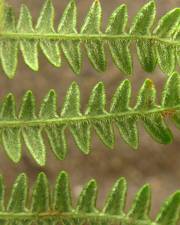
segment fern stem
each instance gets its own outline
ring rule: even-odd
[[[180,8],[176,8],[169,11],[163,16],[159,20],[154,30],[152,30],[155,21],[156,13],[156,8],[155,1],[153,0],[144,5],[137,13],[131,25],[127,30],[128,20],[128,10],[125,4],[120,5],[109,17],[106,29],[102,30],[102,8],[100,2],[95,0],[90,8],[82,26],[78,28],[77,19],[78,15],[76,1],[70,1],[63,14],[59,24],[55,28],[54,23],[55,9],[52,0],[45,0],[45,1],[35,26],[34,27],[33,18],[27,6],[22,4],[18,20],[12,7],[7,6],[0,11],[4,11],[1,16],[5,22],[0,21],[0,34],[1,50],[0,59],[2,63],[2,67],[6,75],[11,79],[15,76],[18,64],[18,52],[21,51],[24,61],[31,70],[39,71],[39,60],[38,53],[40,49],[52,65],[59,68],[62,65],[61,52],[64,53],[64,56],[75,74],[81,74],[83,59],[80,43],[84,44],[88,58],[95,70],[99,72],[104,72],[107,68],[107,61],[106,52],[104,48],[106,43],[110,51],[113,62],[120,71],[127,75],[133,75],[133,59],[130,44],[135,42],[139,60],[142,67],[146,72],[153,72],[158,64],[165,74],[170,75],[174,72],[179,60],[179,52],[180,44],[179,35],[180,13]],[[8,47],[8,53],[6,50]]]
[[[96,206],[96,201],[98,188],[96,181],[92,179],[84,185],[78,199],[75,207],[72,206],[71,195],[71,189],[69,176],[65,171],[61,171],[57,177],[55,186],[52,192],[50,191],[48,178],[43,172],[39,173],[33,186],[31,202],[29,205],[28,202],[30,191],[26,174],[20,174],[14,182],[7,207],[4,207],[5,194],[4,189],[5,187],[2,176],[0,182],[0,195],[1,199],[0,220],[0,224],[34,224],[38,225],[43,224],[69,224],[76,225],[84,224],[88,225],[93,224],[104,224],[142,225],[177,225],[179,221],[180,192],[178,190],[173,194],[163,203],[157,216],[154,222],[152,220],[149,215],[151,207],[151,189],[149,185],[144,185],[136,194],[133,201],[132,207],[126,212],[124,210],[126,202],[127,188],[127,182],[125,178],[121,177],[114,184],[107,196],[103,209],[98,209]]]
[[[5,39],[5,40],[9,39],[20,40],[26,40],[24,39],[31,40],[55,40],[59,41],[64,40],[70,40],[68,41],[75,40],[84,41],[89,40],[93,40],[116,41],[142,41],[149,40],[160,43],[174,46],[176,47],[180,46],[180,41],[178,40],[173,40],[165,38],[161,38],[156,36],[140,35],[133,35],[127,34],[119,35],[99,34],[71,34],[51,33],[20,33],[10,32],[0,33],[0,39]]]
[[[180,104],[176,106],[171,108],[158,108],[146,111],[139,111],[133,110],[125,112],[117,113],[110,113],[98,115],[84,115],[77,117],[59,117],[51,119],[37,119],[24,121],[22,120],[15,120],[5,121],[1,120],[0,123],[0,128],[21,127],[34,127],[36,126],[43,127],[51,125],[70,124],[81,122],[91,122],[89,121],[95,122],[97,119],[98,123],[101,120],[110,120],[108,121],[114,120],[125,117],[135,117],[140,119],[146,117],[146,115],[161,114],[168,117],[173,115],[179,111],[180,111]]]
[[[0,215],[0,220],[13,220],[11,221],[17,220],[21,221],[22,220],[36,221],[48,219],[56,219],[61,220],[66,219],[70,220],[77,219],[83,219],[86,221],[95,220],[101,222],[105,221],[109,221],[120,224],[120,223],[127,224],[132,224],[137,225],[135,224],[142,225],[147,225],[147,219],[146,221],[140,220],[133,220],[133,219],[126,216],[119,216],[100,213],[87,213],[77,212],[79,213],[73,212],[62,212],[62,213],[54,211],[55,212],[51,211],[50,212],[38,213],[25,212],[23,213],[17,213],[1,212]],[[160,225],[157,223],[152,223],[149,223],[149,225]]]
[[[77,204],[73,207],[73,203],[71,200],[71,188],[69,176],[65,171],[61,171],[56,179],[55,186],[52,191],[48,188],[50,184],[47,177],[43,172],[39,173],[33,186],[31,198],[29,200],[29,196],[31,188],[28,187],[28,180],[26,174],[22,173],[16,179],[13,185],[9,199],[9,203],[4,208],[5,197],[6,191],[3,191],[5,187],[2,176],[0,180],[0,196],[1,200],[0,219],[0,224],[34,224],[38,225],[43,224],[69,224],[76,225],[84,224],[88,225],[93,224],[106,224],[141,225],[177,225],[179,221],[180,192],[178,190],[173,194],[163,203],[157,216],[154,222],[152,220],[149,215],[151,207],[151,189],[149,185],[144,185],[136,194],[134,198],[133,203],[129,210],[125,213],[124,209],[126,204],[127,188],[127,182],[125,178],[121,177],[116,181],[108,193],[103,209],[98,209],[96,206],[97,193],[98,189],[96,181],[92,179],[84,185],[77,200]]]

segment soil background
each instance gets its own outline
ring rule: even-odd
[[[26,172],[30,178],[30,184],[34,181],[38,172],[45,171],[48,176],[52,186],[59,171],[64,170],[69,172],[71,179],[73,196],[77,199],[83,184],[92,178],[96,179],[99,187],[98,206],[102,206],[106,195],[115,180],[119,177],[124,176],[128,180],[129,188],[127,202],[127,209],[130,205],[133,197],[136,191],[145,183],[149,183],[152,188],[152,216],[154,217],[164,199],[173,192],[180,187],[180,142],[178,130],[170,122],[168,123],[174,134],[174,143],[167,146],[160,145],[153,141],[140,124],[139,128],[140,136],[140,144],[139,151],[135,152],[122,141],[117,129],[115,129],[116,137],[116,142],[114,150],[110,151],[102,144],[97,136],[93,134],[92,149],[90,156],[83,156],[78,150],[74,143],[70,132],[66,133],[68,141],[69,151],[68,157],[63,161],[58,161],[52,153],[52,152],[47,142],[47,165],[43,168],[38,167],[29,154],[26,148],[24,147],[22,160],[18,165],[14,165],[7,157],[2,147],[0,147],[0,171],[5,178],[8,193],[16,176],[21,172]],[[50,65],[42,54],[39,55],[40,63],[40,72],[34,73],[26,67],[20,53],[19,56],[19,63],[16,76],[13,80],[9,80],[4,76],[3,71],[0,71],[0,94],[1,100],[8,92],[14,92],[18,103],[20,104],[23,95],[27,89],[32,89],[36,97],[38,105],[49,90],[53,88],[57,91],[59,99],[59,110],[65,94],[72,81],[76,81],[80,86],[82,97],[81,101],[83,111],[86,107],[90,92],[95,84],[99,81],[104,81],[107,95],[107,105],[109,106],[110,101],[114,92],[120,83],[125,77],[113,64],[109,52],[106,47],[108,65],[105,73],[99,74],[93,69],[87,59],[87,55],[83,48],[84,56],[84,60],[83,69],[80,76],[75,76],[67,64],[63,56],[63,63],[62,68],[57,69]],[[145,73],[138,62],[135,47],[132,45],[132,51],[134,63],[134,75],[130,78],[133,84],[133,94],[132,105],[138,90],[146,78],[152,79],[155,83],[160,99],[160,94],[167,77],[157,68],[153,74],[149,74]],[[122,1],[118,0],[101,0],[103,11],[103,27],[104,29],[108,18],[112,12],[119,4],[124,3],[128,4],[129,20],[129,26],[133,17],[141,6],[148,1],[142,0],[126,0]],[[15,8],[18,16],[21,3],[26,3],[31,10],[35,23],[44,0],[7,0]],[[180,0],[157,0],[158,18],[172,8],[180,6]],[[78,18],[80,26],[93,0],[77,0],[78,8]],[[68,1],[68,0],[53,0],[56,11],[56,26]]]

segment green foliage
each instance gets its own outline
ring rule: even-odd
[[[3,70],[9,78],[13,78],[16,72],[18,56],[19,47],[25,62],[32,70],[36,71],[39,69],[38,60],[38,52],[40,48],[51,64],[57,67],[61,67],[61,52],[63,52],[65,57],[73,71],[79,75],[82,67],[82,57],[81,44],[84,44],[89,59],[92,65],[96,70],[101,72],[106,70],[106,59],[104,45],[108,45],[115,65],[124,73],[128,75],[132,74],[132,59],[130,49],[130,43],[136,42],[138,58],[145,71],[152,72],[158,63],[163,72],[171,75],[174,71],[177,63],[175,62],[180,62],[179,58],[180,46],[180,8],[176,8],[168,12],[162,17],[153,31],[152,28],[154,24],[156,13],[155,1],[151,0],[141,8],[134,19],[129,31],[126,28],[128,20],[127,6],[123,4],[116,8],[110,17],[105,31],[101,33],[102,11],[100,1],[95,0],[90,9],[79,32],[77,29],[77,10],[75,0],[71,0],[64,12],[61,19],[57,30],[54,29],[54,23],[55,11],[51,0],[46,0],[42,9],[35,28],[33,26],[31,14],[26,6],[22,5],[18,21],[16,22],[15,16],[11,7],[7,6],[4,7],[4,1],[0,0],[0,34],[1,38],[0,45],[0,54]]]
[[[157,105],[156,96],[156,90],[152,81],[147,79],[141,87],[137,97],[137,102],[134,107],[130,107],[131,89],[131,82],[125,79],[119,86],[113,97],[109,112],[106,109],[106,96],[104,86],[102,82],[98,83],[93,89],[91,93],[86,111],[83,114],[80,109],[80,93],[79,86],[74,82],[70,87],[64,100],[61,113],[57,113],[57,97],[55,91],[51,90],[44,99],[40,107],[39,116],[36,115],[36,111],[35,98],[30,90],[24,95],[20,109],[19,115],[17,117],[15,98],[11,93],[7,95],[1,105],[0,110],[0,132],[2,143],[8,156],[16,163],[20,161],[21,157],[21,138],[23,138],[30,153],[39,165],[45,165],[46,157],[46,152],[42,134],[46,133],[53,151],[58,158],[62,160],[67,156],[67,146],[65,134],[65,130],[69,129],[73,137],[78,148],[85,154],[89,154],[92,132],[93,128],[101,140],[108,148],[113,149],[115,140],[113,126],[114,124],[119,130],[120,134],[125,142],[134,149],[137,149],[139,144],[138,122],[142,121],[145,128],[149,135],[156,141],[161,144],[168,144],[172,142],[173,136],[166,123],[166,118],[170,118],[179,129],[180,127],[180,74],[174,73],[167,81],[163,91],[161,103]]]
[[[138,58],[144,70],[148,72],[153,72],[158,64],[162,71],[169,75],[163,91],[161,103],[157,105],[155,85],[148,78],[141,87],[137,97],[137,102],[134,107],[130,107],[131,93],[131,82],[125,79],[119,86],[113,97],[109,112],[106,108],[106,97],[104,85],[101,81],[93,88],[85,113],[81,112],[80,92],[78,84],[74,82],[68,90],[60,113],[57,112],[57,97],[55,91],[51,90],[44,99],[40,107],[39,115],[37,117],[36,110],[35,97],[31,91],[27,91],[23,98],[20,110],[17,116],[16,103],[13,94],[8,94],[0,106],[0,140],[9,158],[16,163],[21,159],[22,139],[23,139],[31,155],[40,166],[46,165],[46,150],[43,137],[45,131],[54,154],[61,160],[67,156],[67,145],[65,131],[70,130],[76,144],[83,154],[90,153],[92,130],[93,128],[101,140],[108,148],[113,149],[115,141],[113,125],[117,127],[124,141],[134,149],[138,149],[139,143],[138,122],[141,121],[149,135],[157,142],[161,144],[168,144],[172,142],[173,136],[166,123],[166,118],[170,118],[175,125],[180,129],[180,75],[174,72],[178,62],[180,66],[180,8],[176,8],[166,13],[159,21],[156,27],[152,30],[156,15],[155,1],[151,0],[140,9],[127,32],[128,14],[126,5],[122,4],[113,12],[108,21],[107,27],[103,33],[101,32],[102,18],[102,9],[99,0],[95,0],[90,9],[80,30],[77,30],[77,10],[75,0],[70,1],[63,14],[57,29],[54,28],[55,11],[51,0],[46,0],[44,4],[35,27],[33,26],[32,17],[26,5],[21,6],[19,19],[17,21],[13,10],[10,6],[5,4],[5,0],[0,0],[0,58],[3,70],[9,78],[13,78],[16,72],[18,61],[18,53],[20,49],[25,62],[32,70],[37,71],[39,67],[39,47],[50,63],[56,67],[61,67],[61,51],[72,69],[78,75],[82,69],[82,56],[81,45],[84,45],[90,62],[95,69],[100,72],[105,71],[107,66],[105,51],[105,45],[108,46],[115,65],[126,75],[130,75],[134,72],[130,46],[135,41]],[[97,209],[96,205],[97,193],[97,185],[95,180],[89,181],[82,190],[76,205],[72,206],[71,192],[69,178],[67,172],[61,172],[58,176],[54,190],[50,191],[48,179],[44,173],[39,173],[30,198],[29,197],[28,182],[25,174],[20,174],[14,183],[8,204],[5,204],[5,190],[3,180],[0,176],[0,225],[55,225],[59,224],[66,225],[99,224],[103,225],[112,224],[135,225],[177,225],[180,221],[180,190],[171,195],[163,205],[154,221],[150,219],[151,199],[151,190],[149,185],[144,185],[137,193],[130,210],[124,212],[127,190],[127,184],[124,178],[118,179],[109,194],[102,210]]]
[[[18,224],[49,225],[53,224],[56,225],[61,224],[65,225],[70,224],[77,224],[75,225],[84,224],[112,224],[135,225],[177,225],[180,220],[180,190],[171,195],[163,205],[154,222],[150,219],[151,199],[151,190],[149,185],[145,185],[140,189],[136,195],[131,208],[126,213],[124,209],[126,200],[127,188],[127,183],[125,179],[121,178],[117,180],[108,195],[103,209],[101,210],[97,209],[96,205],[97,191],[97,185],[95,180],[89,181],[83,188],[77,202],[76,206],[72,206],[70,182],[68,174],[66,172],[62,171],[57,178],[55,187],[53,191],[50,191],[47,177],[44,173],[40,173],[38,176],[33,189],[32,197],[30,199],[28,189],[27,178],[25,174],[20,174],[14,183],[7,207],[4,204],[4,188],[2,178],[0,184],[0,197],[1,201],[0,218],[1,225],[7,224],[11,225]]]

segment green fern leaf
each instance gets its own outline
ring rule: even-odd
[[[38,71],[39,67],[38,62],[38,41],[36,40],[21,40],[20,43],[20,48],[25,62],[32,70],[37,71]],[[17,32],[22,33],[32,33],[33,35],[34,31],[32,22],[32,18],[28,8],[24,5],[22,5],[18,22],[17,28]],[[28,53],[31,52],[31,54]]]
[[[179,217],[180,205],[179,206],[180,198],[180,193],[179,191],[174,194],[166,201],[161,210],[161,211],[157,217],[156,222],[163,225],[174,225],[179,221]]]
[[[72,202],[71,198],[70,189],[69,177],[67,173],[63,172],[61,172],[58,177],[57,180],[55,189],[54,198],[54,204],[53,208],[55,211],[66,212],[71,212],[72,210]]]
[[[174,73],[174,74],[172,78],[173,79],[169,79],[166,84],[164,90],[162,98],[162,105],[165,107],[169,107],[169,108],[175,103],[180,102],[180,87],[179,82],[180,78],[178,73]],[[170,113],[168,114],[172,115],[172,119],[177,127],[179,128],[180,126],[180,112],[175,112],[170,110],[166,113]]]
[[[162,206],[154,222],[149,215],[151,208],[151,188],[147,185],[143,186],[137,194],[132,206],[127,213],[123,210],[126,202],[126,195],[127,187],[126,180],[123,178],[118,179],[110,192],[104,208],[101,210],[96,207],[97,188],[96,181],[94,180],[89,181],[83,188],[77,203],[73,208],[70,195],[71,191],[69,177],[66,172],[62,171],[58,176],[53,193],[49,189],[49,183],[45,174],[41,172],[38,176],[34,186],[32,197],[32,202],[27,198],[29,194],[26,175],[22,174],[19,175],[13,186],[8,206],[4,208],[4,187],[2,177],[0,181],[0,195],[1,199],[0,218],[1,224],[25,224],[42,225],[59,224],[59,223],[75,225],[84,224],[110,224],[139,225],[145,224],[148,225],[177,225],[180,221],[180,192],[179,190],[169,197]]]
[[[152,1],[151,1],[144,6],[142,8],[137,14],[131,27],[130,32],[131,34],[138,35],[150,35],[151,32],[150,31],[155,20],[156,11],[155,4],[154,0]],[[156,66],[156,59],[155,50],[153,47],[153,45],[152,40],[145,40],[143,41],[137,41],[137,51],[140,62],[143,68],[148,72],[153,72]]]
[[[81,32],[83,34],[89,35],[94,34],[99,34],[100,36],[100,27],[101,23],[102,11],[101,6],[99,0],[95,0],[92,6],[91,7],[89,12],[82,27]],[[98,71],[105,71],[106,67],[106,62],[105,55],[103,47],[103,43],[99,40],[91,41],[91,40],[85,42],[86,52],[87,50],[88,57],[94,68]]]
[[[144,125],[147,131],[157,142],[166,144],[171,143],[173,137],[170,131],[167,127],[161,115],[159,114],[151,114],[153,115],[149,115],[149,117],[144,117],[143,119]],[[158,108],[157,107],[155,104],[156,98],[156,94],[155,89],[153,85],[151,80],[146,80],[140,91],[137,102],[139,103],[136,106],[136,110],[146,110],[154,108]]]
[[[63,40],[61,46],[66,58],[73,71],[77,74],[79,74],[81,70],[82,62],[82,57],[80,47],[80,40],[70,41]],[[61,34],[68,34],[70,33],[75,35],[76,33],[77,35],[77,27],[76,29],[77,23],[77,10],[76,5],[74,0],[71,0],[69,4],[65,10],[58,28],[58,32]]]
[[[96,198],[97,186],[95,181],[93,180],[91,180],[83,189],[80,195],[79,200],[77,204],[76,212],[82,212],[87,213],[94,212],[98,211],[96,209]]]
[[[92,96],[91,94],[90,98],[87,111],[86,110],[86,115],[89,116],[106,115],[107,113],[105,110],[106,99],[105,98],[105,92],[103,83],[100,82],[100,83],[96,85],[92,91]],[[114,136],[112,128],[109,120],[101,122],[94,120],[93,125],[98,135],[104,144],[110,148],[113,148],[114,142]]]
[[[45,149],[42,138],[41,132],[41,128],[40,126],[36,126],[34,127],[24,127],[22,130],[22,134],[24,138],[26,144],[33,157],[39,161],[37,162],[41,165],[44,165],[45,163]],[[35,109],[35,99],[32,93],[30,91],[25,94],[21,108],[19,117],[22,121],[35,120],[36,120]]]
[[[73,209],[72,204],[71,193],[69,177],[67,173],[65,172],[61,172],[58,177],[57,179],[54,193],[53,210],[63,212],[69,213],[72,212]],[[71,220],[69,220],[64,218],[61,220],[63,224],[68,225],[72,225]],[[58,224],[58,219],[56,219],[54,225]]]
[[[1,36],[0,45],[0,58],[2,62],[2,66],[5,73],[9,78],[13,78],[16,72],[18,60],[18,54],[19,48],[22,53],[25,62],[32,70],[36,71],[39,69],[38,62],[38,46],[40,48],[50,63],[57,67],[61,67],[61,52],[63,53],[73,71],[79,75],[82,67],[82,44],[84,45],[90,62],[95,69],[100,72],[105,71],[107,66],[105,51],[105,46],[108,45],[115,65],[126,75],[131,75],[133,72],[133,67],[132,58],[130,50],[132,42],[135,42],[139,60],[144,70],[148,72],[154,71],[158,62],[162,71],[169,75],[173,73],[179,60],[180,44],[179,34],[180,14],[180,8],[173,9],[166,13],[159,21],[154,31],[153,29],[156,13],[156,6],[154,0],[151,0],[140,9],[134,19],[129,31],[127,30],[128,14],[126,5],[124,4],[117,7],[109,18],[105,31],[101,30],[102,20],[102,8],[99,0],[95,0],[88,12],[80,31],[77,28],[77,9],[75,0],[71,0],[65,9],[57,29],[54,28],[54,9],[52,0],[46,0],[43,6],[35,28],[33,27],[31,14],[26,6],[22,5],[17,23],[12,8],[4,4],[3,0],[0,1],[0,32]]]
[[[123,116],[119,118],[115,118],[115,121],[121,135],[125,142],[131,146],[132,148],[137,149],[138,147],[138,133],[136,121],[136,116]],[[113,99],[112,100],[112,104],[111,106],[110,113],[115,114],[121,113],[125,113],[131,111],[130,106],[129,108],[130,103],[131,91],[131,85],[129,81],[127,80],[125,80],[119,87],[114,95]]]
[[[149,213],[151,205],[151,198],[150,187],[147,185],[145,185],[137,194],[136,198],[135,199],[132,207],[128,214],[129,216],[130,217],[137,220],[147,220],[149,216]]]
[[[18,162],[20,160],[21,156],[21,147],[20,132],[20,128],[14,128],[10,129],[8,128],[4,128],[2,131],[2,141],[8,155],[14,162]],[[15,100],[12,94],[9,94],[4,101],[2,105],[1,112],[1,117],[3,120],[7,120],[12,121],[17,119],[16,115],[16,111]]]
[[[37,178],[37,180],[34,186],[32,197],[32,206],[31,211],[34,212],[45,212],[49,210],[49,194],[48,181],[46,175],[44,173],[40,173]]]
[[[80,111],[80,91],[78,85],[75,83],[73,83],[69,89],[65,99],[64,105],[62,110],[61,115],[63,117],[81,117],[82,115]],[[82,123],[78,124],[74,124],[70,125],[70,130],[74,138],[77,145],[80,149],[82,152],[87,153],[89,152],[90,144],[90,126],[87,124],[89,123]]]
[[[128,75],[132,74],[132,60],[129,48],[130,42],[129,40],[116,40],[112,41],[108,41],[108,42],[113,60],[117,67],[126,74]],[[108,25],[106,30],[106,34],[111,35],[124,35],[126,34],[125,29],[127,24],[128,18],[127,9],[126,5],[121,5],[121,6],[117,8],[109,19]]]
[[[125,204],[124,199],[126,198],[127,186],[126,180],[123,178],[121,178],[117,180],[117,181],[114,185],[106,201],[105,206],[103,209],[103,213],[106,214],[106,213],[112,215],[123,215],[124,213]]]
[[[7,208],[7,211],[10,212],[17,213],[21,213],[26,211],[27,197],[27,178],[25,174],[21,174],[17,179],[14,184],[10,198]],[[19,221],[15,219],[13,222],[10,217],[9,222],[9,224],[13,224],[14,225],[18,224],[23,225],[21,224],[26,224],[26,220],[24,220],[19,223]],[[5,224],[5,221],[4,222]]]
[[[4,70],[4,71],[8,76],[9,78],[13,78],[14,75],[16,71],[17,66],[18,50],[18,41],[14,39],[3,39],[5,40],[1,40],[0,51],[2,66]],[[4,23],[3,30],[6,32],[15,32],[16,29],[15,16],[11,7],[6,7],[6,9],[4,15]],[[8,52],[7,50],[8,48]]]
[[[65,131],[65,125],[63,124],[59,125],[53,125],[47,128],[45,128],[45,131],[49,139],[51,147],[56,156],[60,159],[64,159],[67,153],[67,145],[66,143],[64,131]],[[43,119],[49,119],[58,118],[57,109],[57,98],[56,93],[52,90],[51,90],[46,97],[45,97],[41,106],[40,109],[39,117]]]
[[[7,211],[12,212],[18,213],[23,212],[27,211],[26,210],[25,205],[26,207],[27,199],[27,179],[25,174],[21,174],[17,179],[13,187],[10,199],[7,207]]]
[[[46,33],[44,34],[49,33],[51,34],[55,33],[54,28],[54,23],[53,25],[54,17],[54,8],[51,1],[49,0],[47,0],[44,5],[40,14],[35,30],[36,33],[40,33],[41,34]],[[58,41],[54,40],[43,40],[40,42],[40,46],[44,54],[47,58],[54,66],[58,67],[61,65],[60,58],[59,44]]]
[[[9,94],[1,105],[0,116],[0,125],[1,131],[0,135],[5,151],[12,161],[16,163],[20,161],[21,157],[21,135],[30,153],[37,163],[42,166],[46,163],[46,151],[43,136],[44,132],[46,133],[52,149],[57,157],[62,160],[67,156],[67,145],[65,132],[68,128],[72,135],[78,148],[82,153],[87,154],[90,152],[92,131],[95,130],[97,134],[104,144],[109,148],[113,148],[115,140],[114,130],[114,126],[118,128],[121,136],[126,143],[134,149],[138,149],[139,143],[138,124],[141,121],[149,135],[157,142],[161,144],[168,144],[172,142],[173,136],[166,123],[168,117],[180,129],[180,74],[174,73],[168,79],[163,90],[161,103],[158,104],[156,98],[156,89],[152,81],[147,79],[141,87],[137,97],[137,102],[134,107],[131,106],[130,101],[132,93],[130,81],[126,80],[121,83],[117,89],[113,97],[109,112],[106,110],[106,95],[104,85],[101,81],[94,87],[90,96],[87,108],[84,113],[81,112],[80,93],[79,87],[74,81],[68,90],[60,113],[57,112],[57,97],[55,91],[51,90],[45,97],[40,107],[40,111],[38,116],[36,115],[35,98],[31,91],[26,92],[21,105],[19,115],[17,117],[14,96]]]
[[[172,105],[173,104],[179,102],[180,96],[180,91],[179,82],[180,78],[178,73],[173,73],[175,74],[171,77],[172,78],[168,80],[165,86],[162,98],[162,103],[164,107],[171,107]]]
[[[167,38],[172,37],[172,33],[173,35],[175,31],[176,32],[179,26],[180,10],[179,8],[178,8],[169,12],[164,16],[163,16],[159,22],[158,26],[155,31],[154,33],[160,37],[164,37]],[[171,74],[174,70],[176,64],[175,59],[175,53],[176,49],[174,47],[170,46],[166,46],[159,44],[161,45],[157,46],[157,52],[158,60],[159,64],[163,71],[167,73],[167,74]],[[164,48],[165,46],[166,50]]]

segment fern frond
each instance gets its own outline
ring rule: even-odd
[[[153,139],[159,143],[164,144],[168,144],[172,142],[173,137],[171,132],[166,125],[166,118],[170,118],[179,129],[180,127],[180,74],[174,73],[166,82],[162,96],[161,104],[159,106],[156,101],[156,92],[155,87],[152,81],[147,79],[142,86],[137,97],[137,104],[133,107],[130,106],[131,91],[131,85],[129,80],[124,80],[119,86],[113,97],[109,113],[106,109],[106,96],[104,86],[102,82],[98,83],[94,88],[90,96],[88,106],[84,114],[80,109],[80,93],[79,86],[74,82],[70,87],[65,98],[61,113],[57,113],[57,97],[55,91],[51,90],[44,99],[41,105],[39,115],[36,114],[35,98],[31,91],[27,91],[23,98],[22,105],[21,105],[19,114],[17,117],[15,98],[11,93],[7,95],[1,105],[0,112],[0,134],[3,145],[8,156],[16,163],[20,161],[21,155],[21,138],[23,137],[29,151],[38,164],[44,165],[46,158],[46,152],[43,140],[42,133],[46,133],[53,151],[58,158],[62,160],[67,156],[67,146],[65,134],[65,130],[69,129],[79,149],[85,154],[89,154],[92,132],[93,128],[99,137],[106,146],[112,149],[114,145],[114,137],[113,124],[119,129],[120,134],[125,142],[134,149],[138,149],[138,122],[142,121],[146,130]]]
[[[155,0],[150,1],[140,9],[133,21],[129,31],[126,28],[128,20],[127,6],[124,4],[120,5],[112,14],[109,19],[107,27],[103,33],[101,30],[101,25],[102,11],[100,1],[95,0],[89,11],[80,31],[77,30],[77,10],[75,0],[71,0],[64,12],[61,19],[57,30],[55,30],[53,22],[55,12],[53,5],[52,0],[46,0],[35,27],[33,27],[31,14],[26,6],[22,5],[18,22],[16,22],[15,16],[11,7],[7,6],[3,7],[4,1],[0,0],[0,13],[1,17],[0,30],[0,57],[4,71],[9,78],[13,78],[16,72],[18,57],[18,50],[20,49],[25,62],[31,69],[36,71],[39,69],[38,60],[38,49],[40,48],[51,64],[57,67],[61,67],[61,51],[63,53],[73,71],[79,75],[82,65],[82,57],[81,44],[83,43],[86,49],[88,57],[93,67],[98,71],[106,71],[106,59],[104,47],[105,43],[109,48],[115,65],[124,73],[128,75],[132,74],[132,59],[130,49],[130,44],[135,41],[139,60],[145,71],[152,72],[158,63],[163,72],[170,74],[175,71],[176,62],[179,62],[180,42],[179,38],[180,20],[180,8],[176,8],[168,12],[162,17],[153,31],[152,30],[156,14]]]
[[[52,224],[56,225],[61,224],[65,225],[68,224],[76,225],[83,224],[112,224],[135,225],[177,225],[180,220],[180,190],[171,195],[163,205],[154,222],[150,219],[151,197],[151,190],[149,185],[144,185],[138,192],[129,211],[126,213],[124,209],[126,200],[127,184],[125,178],[119,178],[114,185],[109,193],[103,209],[101,210],[97,209],[96,205],[97,189],[97,185],[95,180],[91,180],[83,187],[76,206],[72,207],[71,195],[71,191],[69,177],[67,173],[62,171],[57,178],[55,187],[53,191],[50,191],[47,177],[44,173],[40,173],[37,177],[37,179],[34,185],[31,201],[29,203],[29,196],[27,178],[25,174],[20,174],[17,178],[13,186],[8,205],[5,208],[4,201],[4,189],[2,176],[0,182],[0,197],[1,201],[0,210],[0,220],[1,224],[30,224],[37,225],[44,224],[48,225]]]

